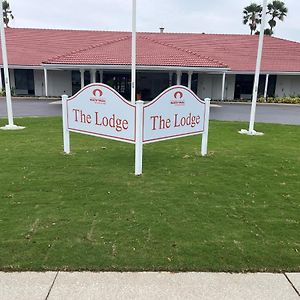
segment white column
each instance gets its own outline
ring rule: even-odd
[[[266,74],[265,88],[264,93],[264,101],[266,101],[268,88],[269,80],[269,74]]]
[[[91,83],[95,83],[96,81],[96,70],[92,70],[94,69],[90,70],[91,78]]]
[[[191,89],[192,83],[192,78],[193,72],[189,71],[191,72],[188,72],[188,88]]]
[[[100,75],[100,83],[103,83],[103,70],[101,70],[99,71]]]
[[[84,76],[85,70],[80,70],[81,76],[81,89],[83,89],[85,84],[84,83]]]
[[[143,122],[143,101],[138,100],[137,102],[136,100],[136,132],[135,151],[135,175],[138,176],[142,174],[142,170],[143,150],[143,142],[142,138],[143,134],[142,132]]]
[[[2,91],[3,87],[2,80],[2,76],[1,67],[0,70],[0,88]]]
[[[169,72],[169,86],[170,88],[173,84],[173,72]]]
[[[181,85],[181,75],[182,75],[181,71],[177,71],[177,85]]]
[[[222,90],[221,101],[224,101],[225,95],[225,88],[226,78],[226,74],[224,71],[222,79]]]
[[[10,85],[11,89],[16,88],[15,83],[15,78],[14,69],[10,69],[8,70],[9,72]]]
[[[48,94],[48,75],[47,70],[48,69],[44,68],[44,76],[45,90],[45,95],[47,98]]]

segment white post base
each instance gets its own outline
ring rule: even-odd
[[[144,101],[139,100],[137,101],[136,102],[136,133],[135,152],[135,175],[138,176],[142,175],[143,155],[143,145],[142,136],[143,116],[143,105]]]
[[[240,134],[254,136],[262,136],[265,134],[261,132],[256,132],[255,130],[251,131],[249,131],[245,129],[241,129],[239,132]]]
[[[0,127],[1,130],[21,130],[26,128],[22,126],[12,125],[6,125],[2,127]]]

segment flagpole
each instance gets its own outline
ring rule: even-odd
[[[256,132],[254,129],[255,119],[257,100],[258,93],[259,79],[261,67],[262,55],[263,48],[264,34],[266,20],[267,4],[267,0],[264,0],[263,3],[262,18],[260,31],[258,48],[256,66],[255,77],[254,81],[253,92],[251,110],[249,128],[249,130],[242,129],[240,132],[241,134],[254,135],[262,135],[264,134],[260,132]]]
[[[132,104],[135,104],[136,100],[136,0],[132,0],[132,68],[131,72],[132,77],[131,82],[131,100]]]
[[[0,128],[0,129],[5,130],[13,130],[24,129],[25,127],[18,126],[14,125],[12,106],[11,93],[9,75],[8,66],[7,51],[5,34],[3,16],[3,8],[1,4],[1,6],[2,18],[0,15],[0,30],[1,42],[2,56],[4,72],[5,87],[6,95],[7,109],[8,121],[8,125],[5,126]]]

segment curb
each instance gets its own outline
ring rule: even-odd
[[[293,106],[300,107],[300,104],[282,103],[257,103],[257,105],[262,106]],[[213,101],[210,103],[221,105],[232,105],[236,104],[241,105],[252,105],[252,103],[250,102],[229,102]]]

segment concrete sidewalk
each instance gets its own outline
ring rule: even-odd
[[[124,299],[128,300],[135,299],[183,299],[187,300],[192,299],[248,299],[299,299],[300,283],[300,273],[274,274],[267,273],[245,274],[210,273],[156,273],[152,272],[142,273],[114,273],[110,272],[104,273],[78,272],[73,273],[61,272],[57,272],[35,273],[31,272],[15,273],[6,273],[0,272],[0,300],[21,299],[29,300],[42,299],[85,299]]]

